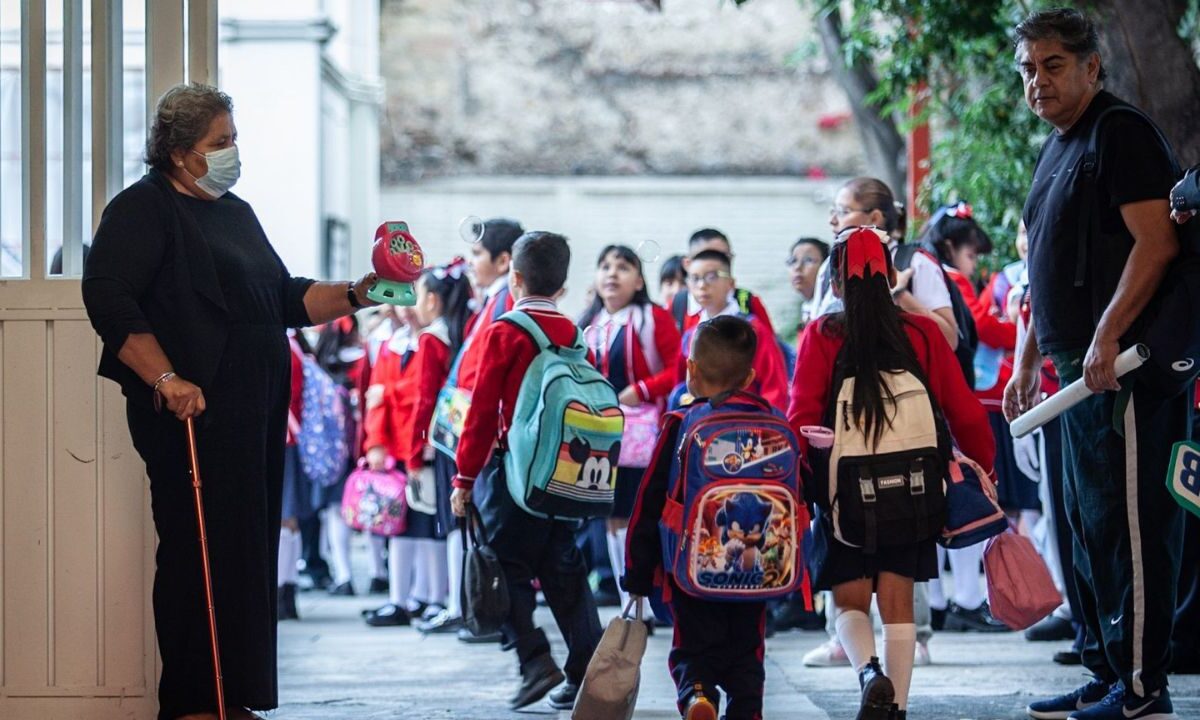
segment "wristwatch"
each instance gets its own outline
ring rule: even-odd
[[[354,309],[363,309],[365,306],[358,300],[355,290],[355,282],[349,281],[347,287],[346,295],[349,303]]]

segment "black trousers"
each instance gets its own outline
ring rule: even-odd
[[[1083,663],[1100,678],[1110,681],[1120,680],[1135,694],[1144,697],[1166,686],[1180,566],[1184,511],[1171,497],[1164,484],[1172,443],[1190,436],[1190,399],[1185,393],[1173,398],[1157,397],[1134,380],[1132,393],[1101,393],[1088,398],[1062,415],[1065,498],[1074,541],[1074,567],[1083,621],[1087,629]],[[1079,358],[1054,356],[1060,377],[1068,384],[1081,374]]]
[[[1185,538],[1179,588],[1179,601],[1175,617],[1175,625],[1172,643],[1174,660],[1194,667],[1200,664],[1200,595],[1200,517],[1188,513],[1185,522]]]
[[[674,615],[674,636],[669,658],[669,668],[677,688],[679,709],[682,713],[693,696],[699,693],[719,704],[718,686],[726,693],[726,720],[761,720],[762,713],[765,672],[764,668],[766,603],[762,602],[744,603],[720,603],[693,598],[672,585],[671,607]]]
[[[507,488],[502,464],[494,459],[485,471],[484,491],[477,486],[474,499],[480,506],[490,543],[504,568],[511,604],[508,620],[502,627],[506,648],[515,648],[522,668],[535,658],[550,652],[549,642],[544,632],[535,624],[536,596],[531,582],[537,579],[551,611],[568,647],[568,657],[563,668],[570,682],[580,684],[602,633],[595,602],[587,581],[586,562],[575,541],[577,523],[539,518],[526,513],[515,504]]]

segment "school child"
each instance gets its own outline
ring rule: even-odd
[[[431,464],[434,454],[427,437],[437,395],[448,375],[452,356],[461,346],[468,315],[471,290],[465,271],[465,261],[460,257],[448,265],[435,267],[423,273],[416,287],[416,303],[409,314],[410,332],[400,332],[381,350],[371,384],[382,388],[378,403],[367,409],[364,446],[369,467],[382,471],[390,457],[408,474],[410,491],[405,534],[388,540],[389,602],[364,618],[369,626],[409,625],[412,617],[424,613],[431,617],[444,608],[448,559],[442,543],[453,523],[449,507],[449,478],[444,478],[440,489]]]
[[[608,245],[599,254],[594,287],[596,297],[579,321],[598,368],[619,393],[619,399],[625,410],[625,428],[615,490],[614,510],[607,524],[608,554],[616,578],[623,572],[626,531],[640,480],[657,436],[659,419],[667,396],[676,384],[680,337],[668,311],[654,304],[648,295],[641,260],[634,250],[624,245]],[[621,608],[628,604],[628,593],[619,590]]]
[[[683,265],[685,257],[681,255],[673,255],[665,260],[661,266],[659,273],[659,305],[664,308],[670,308],[675,297],[681,292],[686,293],[685,271]]]
[[[564,237],[550,232],[529,232],[514,244],[509,288],[516,302],[507,319],[492,323],[475,341],[481,349],[479,372],[456,454],[458,471],[451,500],[455,515],[464,516],[468,502],[477,504],[492,547],[501,562],[506,578],[511,610],[501,630],[507,647],[516,648],[522,682],[509,703],[512,709],[523,708],[543,698],[565,679],[567,683],[549,698],[555,707],[571,707],[602,630],[588,581],[585,561],[575,542],[575,522],[536,516],[524,510],[511,494],[502,451],[493,454],[493,447],[506,448],[514,410],[528,369],[544,348],[535,345],[534,334],[517,323],[532,322],[547,342],[559,347],[583,343],[575,323],[557,311],[555,298],[561,294],[569,266],[570,250]],[[532,580],[537,579],[568,646],[568,657],[561,671],[551,654],[548,638],[533,620],[536,603]],[[591,455],[578,467],[611,482],[611,459]],[[513,483],[523,483],[529,478],[513,478]]]
[[[316,514],[311,505],[312,487],[301,469],[298,454],[298,433],[303,404],[303,337],[288,329],[291,368],[289,412],[285,451],[280,540],[278,555],[278,595],[277,599],[278,617],[279,621],[299,619],[296,604],[296,595],[299,578],[299,563],[302,553],[302,539],[300,533],[300,523]]]
[[[830,462],[815,458],[814,498],[821,512],[814,529],[813,587],[834,592],[837,637],[860,681],[863,696],[858,720],[905,718],[916,640],[912,585],[938,576],[935,536],[942,520],[937,505],[950,444],[934,410],[939,407],[959,448],[986,469],[992,467],[995,447],[984,409],[968,389],[954,355],[933,320],[897,309],[890,292],[896,276],[883,233],[863,228],[848,231],[846,240],[835,245],[831,257],[834,292],[842,298],[845,310],[809,324],[802,335],[788,416],[794,429],[812,425],[833,426],[836,436]],[[919,431],[927,444],[936,436],[936,448],[907,449],[903,467],[889,466],[872,453],[884,441],[906,449]],[[869,612],[872,595],[876,595],[884,625],[882,652],[877,653]],[[838,499],[838,517],[832,515],[831,486]],[[878,532],[872,532],[867,518],[877,518]],[[806,453],[808,442],[801,436],[800,444]]]
[[[734,256],[731,242],[722,231],[712,228],[703,228],[694,232],[690,237],[688,243],[688,257],[682,261],[683,271],[687,272],[690,261],[697,253],[712,250],[722,253],[732,260]],[[668,305],[682,334],[699,323],[702,309],[685,286],[678,291]],[[740,312],[744,315],[755,315],[773,335],[774,329],[769,315],[759,296],[747,289],[731,287],[728,298],[737,304]]]
[[[745,318],[754,329],[758,339],[756,355],[754,361],[755,377],[751,390],[765,398],[772,406],[781,410],[787,406],[787,376],[784,358],[771,328],[761,317],[753,312],[746,314],[732,295],[736,282],[731,272],[731,261],[728,255],[716,250],[702,250],[690,258],[686,277],[691,297],[700,309],[696,317],[699,323],[718,316],[733,315]],[[692,335],[694,331],[694,325],[683,333],[678,375],[681,379],[686,373],[685,361],[689,354]],[[672,397],[679,397],[683,388],[679,387]]]
[[[801,585],[805,570],[796,541],[808,518],[798,495],[799,460],[796,439],[781,413],[747,390],[753,383],[758,334],[749,322],[737,316],[717,316],[698,325],[687,367],[687,387],[698,399],[684,411],[666,415],[653,460],[642,479],[628,537],[624,588],[636,597],[647,597],[658,585],[674,613],[674,634],[668,663],[677,689],[677,706],[684,720],[717,720],[721,688],[725,692],[727,720],[760,720],[765,677],[763,662],[767,599],[782,597]],[[672,558],[684,555],[683,567]],[[695,518],[701,528],[687,525]]]
[[[479,308],[468,321],[461,349],[457,351],[457,373],[447,380],[470,395],[475,385],[482,349],[474,340],[504,313],[512,309],[514,300],[508,287],[513,245],[524,231],[519,222],[504,218],[490,218],[485,221],[483,236],[472,247],[466,262],[469,275],[479,300]],[[462,531],[452,524],[447,537],[446,549],[449,572],[449,593],[445,610],[415,625],[422,634],[456,633],[463,642],[495,642],[496,636],[475,637],[463,624],[460,605],[461,559],[463,552]],[[458,472],[451,454],[437,451],[433,463],[435,474],[447,485]]]

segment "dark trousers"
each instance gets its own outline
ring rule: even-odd
[[[1179,588],[1179,601],[1175,617],[1175,625],[1173,639],[1173,655],[1176,662],[1195,668],[1200,664],[1200,517],[1188,513],[1185,522],[1185,538]]]
[[[1074,573],[1073,552],[1073,536],[1066,508],[1064,479],[1065,471],[1063,460],[1061,420],[1056,419],[1043,426],[1044,457],[1047,464],[1048,485],[1051,503],[1049,510],[1052,514],[1059,562],[1063,575],[1066,597],[1079,638],[1077,644],[1079,650],[1085,643],[1083,637],[1085,633],[1080,602]]]
[[[1134,382],[1132,392],[1095,394],[1062,415],[1065,501],[1073,536],[1074,568],[1082,618],[1088,634],[1082,661],[1097,676],[1110,682],[1120,680],[1135,694],[1143,697],[1166,686],[1180,562],[1184,512],[1169,494],[1164,484],[1172,443],[1190,436],[1190,400],[1184,393],[1168,400],[1154,395]],[[1054,357],[1059,374],[1066,384],[1079,377],[1082,352],[1072,357]]]
[[[479,503],[491,545],[504,569],[510,597],[510,614],[502,629],[506,648],[515,648],[522,668],[535,658],[550,652],[549,642],[544,632],[535,624],[536,595],[531,583],[536,578],[568,647],[568,657],[563,667],[569,682],[581,683],[588,663],[599,641],[602,632],[595,602],[587,581],[586,563],[575,542],[576,523],[538,518],[523,511],[516,505],[508,491],[502,465],[494,459],[485,472],[486,491],[481,493],[477,485],[474,499]]]
[[[688,596],[676,587],[672,587],[671,606],[675,621],[672,648],[669,655],[669,668],[677,688],[679,708],[682,714],[693,696],[699,692],[716,704],[719,700],[718,685],[726,694],[726,720],[761,720],[762,713],[765,672],[763,662],[766,606],[764,602],[742,603],[722,603],[703,600]]]

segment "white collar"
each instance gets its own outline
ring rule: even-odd
[[[632,303],[614,313],[610,313],[602,306],[594,321],[596,325],[603,326],[609,324],[620,327],[626,325],[629,321],[633,305]]]
[[[725,307],[715,316],[720,316],[735,315],[739,313],[739,309],[738,305],[734,299],[730,298]],[[703,322],[712,318],[707,311],[702,309],[700,313],[700,321]]]
[[[522,298],[515,303],[513,310],[529,310],[552,311],[557,312],[558,308],[554,299],[547,297],[530,295]]]
[[[402,325],[395,330],[387,343],[388,349],[395,355],[402,356],[411,349],[415,349],[417,339],[413,334],[410,327],[406,325]]]
[[[485,289],[484,294],[485,300],[489,300],[502,290],[508,286],[508,273],[499,277],[495,280]]]

